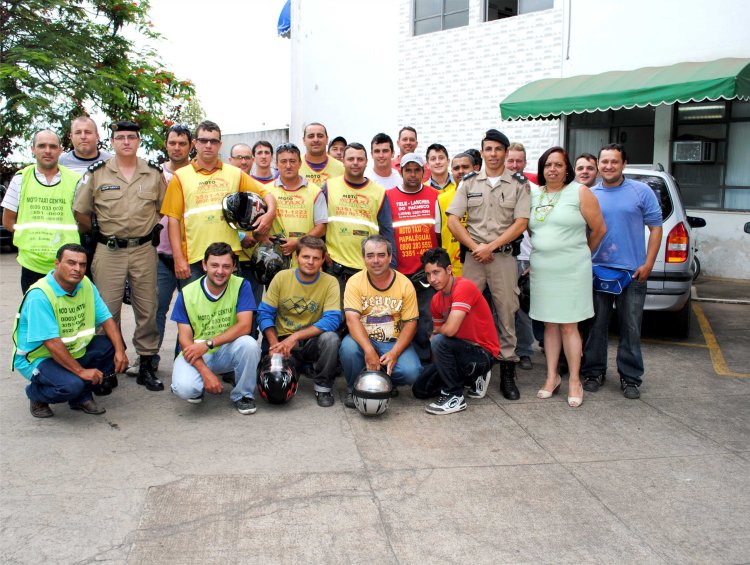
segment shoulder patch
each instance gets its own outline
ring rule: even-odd
[[[93,172],[105,165],[105,161],[103,160],[98,160],[88,167],[87,169],[89,172]]]
[[[520,182],[525,183],[529,182],[528,181],[527,177],[525,177],[522,173],[518,172],[515,172],[512,176],[512,177]]]
[[[163,172],[163,167],[155,160],[148,160],[148,166],[157,170],[160,172]]]
[[[478,174],[476,171],[473,171],[469,173],[465,175],[464,175],[461,182],[465,181],[471,178],[472,178]]]

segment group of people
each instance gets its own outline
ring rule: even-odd
[[[500,392],[509,400],[519,399],[515,367],[530,368],[535,333],[544,346],[548,374],[537,396],[548,399],[561,387],[558,359],[563,349],[569,372],[568,405],[581,406],[584,390],[594,392],[604,384],[607,367],[607,329],[613,302],[621,318],[617,368],[625,397],[638,398],[643,371],[639,332],[648,275],[657,256],[661,233],[661,209],[649,186],[624,178],[625,148],[616,144],[604,146],[597,157],[585,153],[572,163],[563,147],[552,147],[540,157],[537,174],[526,173],[525,148],[493,128],[485,133],[480,148],[449,156],[445,146],[432,143],[422,157],[414,128],[404,127],[397,136],[398,155],[388,134],[375,134],[368,149],[338,136],[330,141],[324,124],[312,122],[303,131],[305,153],[290,142],[274,148],[266,141],[231,146],[228,164],[220,160],[221,130],[217,124],[204,120],[194,131],[177,124],[167,130],[164,165],[138,158],[139,125],[125,120],[110,125],[113,156],[101,151],[96,124],[86,116],[71,122],[72,151],[63,154],[58,135],[43,129],[31,141],[36,162],[16,174],[2,203],[4,226],[14,232],[24,296],[14,330],[14,367],[30,381],[26,389],[32,416],[52,417],[51,404],[63,402],[92,415],[104,412],[92,396],[110,394],[117,385],[117,372],[127,372],[149,391],[165,389],[157,375],[168,310],[178,289],[171,317],[179,329],[170,390],[190,403],[202,403],[205,393],[221,394],[224,380],[233,386],[229,397],[240,414],[253,414],[259,362],[264,355],[280,354],[313,379],[318,406],[332,407],[334,379],[341,367],[347,384],[346,407],[354,407],[351,388],[361,370],[384,370],[395,386],[411,386],[414,396],[432,400],[425,408],[430,414],[448,414],[466,409],[465,397],[482,398],[488,389],[494,363],[500,363]],[[249,231],[233,229],[221,213],[225,196],[240,192],[254,192],[266,208]],[[273,241],[292,263],[265,286],[256,274],[254,249]],[[126,284],[135,316],[134,348],[138,358],[129,368],[119,324]],[[604,267],[627,273],[619,295],[592,289],[592,268]],[[519,309],[518,275],[530,271],[531,294],[529,314]],[[644,225],[651,231],[647,246],[643,238]],[[543,336],[533,328],[543,322]]]

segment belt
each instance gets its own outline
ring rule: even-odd
[[[508,243],[494,250],[493,253],[500,254],[511,255],[513,250],[513,248],[512,244]]]
[[[99,238],[99,242],[105,244],[109,249],[122,248],[128,248],[137,247],[152,240],[151,234],[146,235],[139,238],[127,238],[123,239],[112,236],[106,236],[100,233]]]

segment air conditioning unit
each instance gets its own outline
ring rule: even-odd
[[[716,159],[716,142],[712,141],[674,141],[673,146],[672,161],[675,163],[713,163]]]

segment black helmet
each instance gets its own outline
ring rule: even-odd
[[[265,357],[261,362],[258,377],[258,390],[263,398],[272,404],[283,404],[289,402],[296,394],[298,387],[298,377],[291,362],[280,354],[273,354],[275,355]]]
[[[352,393],[354,402],[356,407],[363,415],[370,416],[379,415],[385,412],[388,407],[393,387],[391,379],[384,371],[370,371],[365,369],[356,377],[353,387]]]
[[[226,195],[222,201],[222,208],[224,216],[227,222],[234,230],[240,230],[251,231],[258,217],[267,211],[267,207],[265,203],[257,194],[250,192],[238,192]]]
[[[290,257],[284,255],[281,249],[280,243],[263,242],[257,245],[253,254],[251,261],[251,267],[258,281],[267,287],[277,273],[289,267],[291,262]]]

